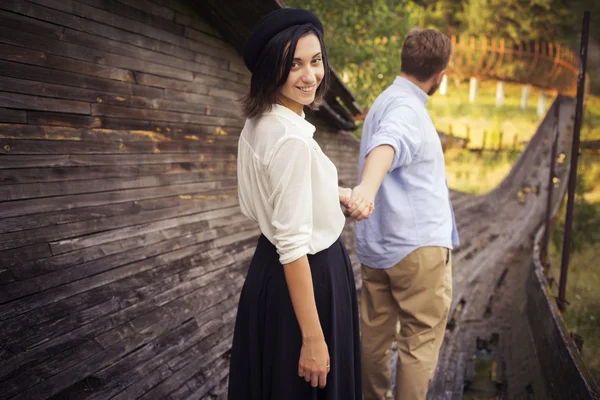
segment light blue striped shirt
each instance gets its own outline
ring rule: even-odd
[[[357,254],[361,263],[372,268],[391,268],[417,248],[425,246],[440,246],[452,249],[459,244],[458,234],[447,185],[443,151],[439,137],[426,107],[428,95],[416,85],[402,77],[397,77],[391,86],[380,94],[369,111],[363,127],[360,152],[359,177],[362,172],[364,161],[371,150],[381,145],[389,145],[394,148],[394,159],[390,170],[385,176],[375,199],[375,210],[370,218],[356,223]]]

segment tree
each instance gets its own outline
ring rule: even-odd
[[[326,45],[331,64],[338,72],[363,107],[369,107],[379,93],[389,85],[400,70],[400,58],[402,42],[410,27],[418,25],[418,21],[413,18],[417,13],[418,7],[413,1],[387,0],[358,0],[354,1],[334,0],[323,1],[319,0],[286,0],[286,6],[310,9],[324,21]]]
[[[524,42],[540,40],[556,42],[564,42],[569,35],[564,35],[573,30],[573,14],[570,8],[560,0],[463,0],[463,10],[458,14],[457,18],[461,25],[461,30],[472,35],[491,36],[501,37],[519,42]]]

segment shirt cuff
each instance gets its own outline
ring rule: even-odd
[[[280,257],[280,263],[283,265],[288,264],[292,262],[297,260],[303,256],[308,254],[310,250],[308,245],[302,246],[291,250],[284,253],[279,253]]]
[[[391,146],[394,150],[394,156],[393,161],[388,172],[392,171],[394,169],[398,166],[400,157],[400,153],[399,148],[396,142],[392,138],[386,137],[380,137],[373,140],[367,148],[365,158],[369,155],[371,151],[378,147],[382,145],[387,145]]]

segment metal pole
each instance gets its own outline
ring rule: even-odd
[[[548,250],[550,233],[550,229],[552,209],[552,198],[554,182],[553,181],[555,174],[555,167],[557,152],[557,145],[559,133],[558,125],[559,121],[560,97],[556,99],[555,108],[555,120],[552,143],[550,168],[548,184],[547,207],[545,221],[545,228],[542,246],[542,254],[544,258],[544,262],[545,268],[548,264]]]
[[[583,16],[581,40],[579,67],[579,72],[577,88],[577,97],[575,117],[571,154],[571,164],[569,174],[567,207],[562,255],[561,272],[559,286],[559,293],[557,301],[558,307],[563,311],[567,305],[566,298],[566,288],[571,242],[573,212],[579,150],[580,140],[580,132],[582,121],[582,117],[585,83],[585,77],[587,62],[588,43],[589,33],[590,11],[585,11]]]

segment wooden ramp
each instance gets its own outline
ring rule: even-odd
[[[574,100],[558,97],[526,149],[515,164],[511,172],[497,188],[481,197],[462,194],[452,194],[462,245],[454,252],[454,292],[449,323],[429,399],[489,398],[494,399],[548,399],[553,397],[547,392],[541,369],[548,367],[539,365],[526,311],[526,286],[531,269],[535,233],[544,221],[552,141],[555,130],[555,108],[560,105],[558,126],[559,136],[558,147],[559,161],[556,165],[556,174],[559,180],[555,189],[554,202],[560,202],[564,193],[569,167],[570,144],[573,127]]]

